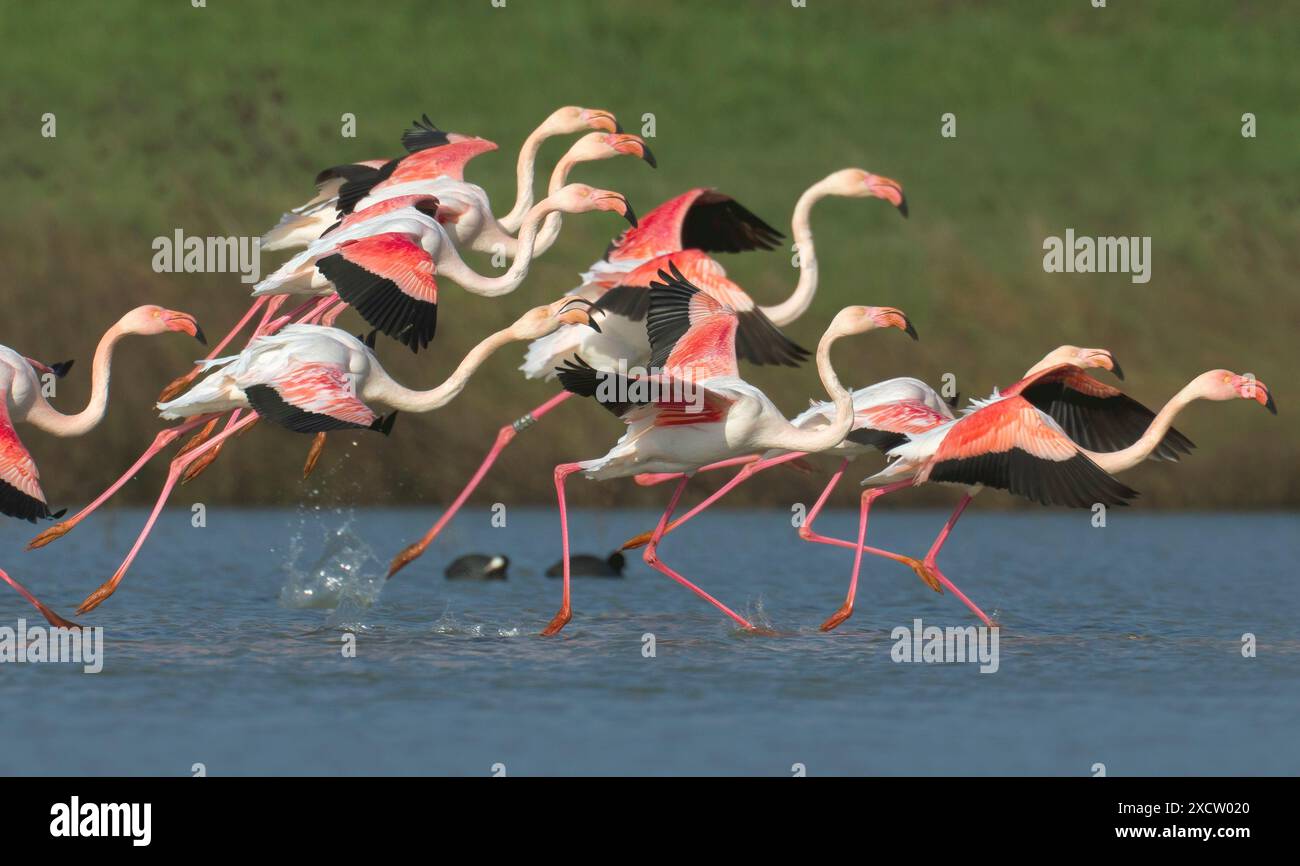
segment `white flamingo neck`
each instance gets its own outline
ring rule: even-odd
[[[1159,444],[1172,425],[1176,416],[1193,401],[1202,398],[1197,380],[1193,380],[1170,399],[1157,414],[1141,437],[1127,448],[1112,452],[1095,452],[1079,449],[1105,471],[1114,474],[1130,469],[1146,460]]]
[[[366,398],[381,402],[396,410],[415,413],[429,412],[445,406],[461,393],[479,367],[501,348],[517,340],[514,325],[489,336],[471,349],[450,376],[435,388],[423,391],[408,389],[391,378],[375,359],[371,359],[378,373],[364,390]]]
[[[818,265],[811,223],[811,213],[815,203],[827,196],[828,182],[824,179],[808,188],[797,200],[792,217],[791,228],[800,263],[798,283],[789,297],[778,304],[760,308],[775,325],[784,326],[796,320],[809,309],[815,296],[818,283]]]
[[[120,321],[105,332],[96,349],[92,364],[92,379],[91,396],[85,408],[76,414],[69,415],[59,412],[40,395],[28,416],[28,421],[44,431],[60,437],[76,437],[93,430],[105,417],[108,406],[112,358],[116,344],[128,333]]]
[[[519,236],[516,254],[509,268],[498,276],[485,276],[476,272],[463,260],[453,243],[442,246],[438,268],[454,281],[473,294],[486,297],[497,297],[514,291],[525,279],[530,269],[539,227],[547,215],[559,210],[548,198],[529,209]]]
[[[529,210],[534,204],[534,181],[536,160],[543,142],[551,135],[548,120],[532,131],[521,146],[516,165],[516,199],[511,211],[497,221],[508,232],[518,231]]]
[[[828,450],[839,444],[851,430],[854,419],[852,394],[842,385],[831,363],[830,356],[831,347],[843,334],[833,325],[823,336],[819,342],[816,354],[816,362],[819,376],[835,408],[834,415],[826,426],[813,430],[803,430],[786,421],[782,430],[773,442],[765,443],[763,447],[814,453]]]

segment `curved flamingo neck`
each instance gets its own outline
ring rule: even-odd
[[[552,135],[548,119],[529,134],[522,145],[517,159],[516,172],[517,193],[515,202],[510,212],[497,220],[507,232],[515,232],[519,230],[535,200],[533,187],[534,181],[536,160],[543,142]]]
[[[783,428],[771,443],[764,444],[765,448],[779,448],[784,450],[817,453],[837,446],[851,430],[854,419],[852,395],[841,383],[831,363],[830,352],[832,346],[843,334],[833,323],[820,340],[816,354],[816,363],[820,378],[835,407],[835,413],[829,424],[816,430],[803,430],[786,421]]]
[[[589,160],[580,158],[573,152],[581,146],[583,142],[578,142],[557,162],[549,180],[547,192],[548,196],[558,192],[568,181],[568,177],[574,165]],[[543,255],[557,240],[562,227],[563,213],[556,211],[547,215],[533,246],[533,256]]]
[[[112,357],[116,345],[128,332],[120,321],[105,332],[96,349],[92,365],[92,387],[89,402],[83,410],[75,414],[69,415],[56,411],[41,395],[26,419],[40,429],[60,437],[73,437],[83,435],[96,427],[105,416],[108,404]]]
[[[1083,453],[1104,470],[1112,474],[1121,472],[1140,464],[1152,454],[1172,425],[1176,416],[1192,402],[1203,397],[1197,380],[1193,380],[1170,399],[1157,414],[1141,437],[1127,448],[1112,452],[1096,452],[1080,449]]]
[[[442,246],[438,265],[440,270],[471,293],[488,297],[494,297],[506,294],[516,289],[527,275],[532,261],[539,228],[546,216],[560,209],[548,198],[530,208],[520,231],[516,254],[509,268],[500,276],[488,277],[477,273],[465,263],[454,246],[450,244]]]
[[[816,293],[818,282],[818,265],[813,234],[811,227],[811,214],[814,204],[829,194],[827,180],[823,179],[806,190],[797,200],[792,217],[791,227],[800,262],[800,275],[795,288],[789,297],[778,304],[760,308],[775,325],[784,326],[796,320],[809,309]]]
[[[520,339],[516,334],[516,324],[487,336],[471,350],[447,379],[435,388],[423,391],[409,389],[396,382],[375,362],[380,374],[373,385],[365,389],[367,397],[383,403],[397,410],[415,413],[421,413],[435,410],[447,404],[460,394],[479,367],[499,349]]]

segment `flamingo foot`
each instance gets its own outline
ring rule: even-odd
[[[548,625],[540,634],[545,637],[553,636],[561,630],[571,619],[571,609],[567,604],[560,609]]]
[[[209,438],[217,425],[219,418],[213,418],[181,448],[177,451],[173,459],[178,458],[200,446]]]
[[[824,632],[828,632],[836,628],[851,616],[853,612],[853,606],[847,602],[820,626],[820,630]]]
[[[624,542],[620,549],[625,550],[637,549],[646,545],[651,539],[653,535],[653,531],[649,532],[645,532],[630,539]]]
[[[42,604],[37,607],[42,614],[52,626],[74,630],[82,630],[83,626],[76,622],[65,618],[61,616],[56,612]]]
[[[303,468],[303,479],[305,480],[311,475],[315,468],[323,450],[326,440],[326,432],[321,432],[316,434]]]
[[[75,524],[70,521],[63,521],[47,528],[28,542],[25,550],[34,550],[45,546],[60,538],[72,530]]]
[[[910,557],[901,557],[899,561],[911,568],[924,583],[936,593],[943,594],[943,588],[941,583],[930,567],[925,563]]]
[[[121,580],[124,573],[120,571],[89,595],[80,605],[75,612],[79,615],[84,615],[98,606],[115,592],[117,585]]]
[[[188,387],[198,376],[203,369],[196,365],[190,372],[175,379],[161,391],[156,402],[168,402],[177,396]]]
[[[183,486],[194,480],[214,462],[221,451],[225,441],[218,443],[210,450],[196,458],[187,469],[181,480],[181,485]]]
[[[411,562],[421,556],[425,549],[423,542],[417,542],[409,545],[401,551],[392,559],[387,576],[389,580],[399,571]]]

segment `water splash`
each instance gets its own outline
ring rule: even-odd
[[[280,603],[293,608],[335,608],[334,620],[353,621],[360,612],[372,606],[379,598],[385,585],[384,566],[372,549],[353,528],[354,515],[351,511],[316,509],[312,515],[304,516],[303,523],[290,539],[288,554],[281,566],[285,581],[280,592]],[[313,536],[320,539],[319,547],[306,541]]]

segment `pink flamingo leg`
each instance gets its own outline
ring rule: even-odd
[[[690,590],[711,604],[747,631],[755,631],[754,626],[711,595],[660,561],[657,552],[658,545],[666,529],[669,520],[679,501],[690,478],[686,476],[681,479],[673,494],[643,555],[644,562]]]
[[[78,608],[78,613],[83,615],[98,606],[115,591],[150,533],[173,488],[188,465],[258,419],[257,414],[251,414],[193,450],[172,461],[166,481],[155,505],[143,529],[123,562],[112,577],[86,598]]]
[[[792,461],[804,456],[805,452],[793,452],[763,461],[755,455],[736,459],[740,462],[745,463],[744,468],[715,492],[681,517],[673,521],[666,527],[664,534],[670,533],[705,510],[731,490],[755,474],[773,466]],[[628,540],[621,549],[634,549],[647,544],[654,532],[647,532]],[[721,461],[704,467],[720,467],[728,461]],[[685,474],[678,473],[676,477],[685,478]]]
[[[346,302],[337,302],[334,306],[327,310],[321,317],[321,323],[328,327],[333,327],[339,316],[350,307]]]
[[[30,541],[27,546],[28,551],[42,547],[61,537],[71,530],[107,501],[123,486],[130,480],[159,452],[167,447],[184,433],[216,417],[215,413],[196,417],[174,427],[160,432],[149,447],[123,475],[93,501],[73,516],[48,528]]]
[[[634,481],[641,486],[653,486],[669,481],[679,480],[685,473],[644,473],[634,476]],[[705,472],[754,462],[761,459],[761,455],[754,454],[724,460],[703,466],[696,472]]]
[[[61,616],[41,602],[21,584],[12,578],[0,568],[0,578],[12,587],[36,608],[52,626],[73,629],[81,629],[80,625]]]
[[[562,547],[562,573],[563,583],[561,608],[542,632],[541,636],[551,636],[559,632],[571,619],[570,570],[570,554],[566,504],[564,486],[567,476],[581,469],[580,464],[572,463],[558,465],[554,471],[554,475],[560,519]]]
[[[563,391],[512,423],[499,430],[494,444],[465,487],[439,519],[419,541],[410,545],[395,556],[390,565],[388,576],[390,578],[409,563],[420,556],[457,513],[482,480],[501,453],[519,433],[529,428],[552,410],[573,396],[571,392]]]
[[[987,627],[996,627],[996,623],[990,618],[973,602],[943,575],[937,566],[936,560],[939,551],[945,542],[955,524],[973,498],[973,494],[967,493],[962,498],[927,554],[924,560],[925,567],[937,578],[977,616]]]
[[[875,499],[894,491],[910,486],[912,481],[908,480],[879,488],[869,489],[863,492],[861,499],[858,533],[851,579],[845,601],[839,610],[821,625],[820,630],[829,632],[852,615],[857,585],[862,559],[862,555],[865,550],[865,539],[870,508]]]

